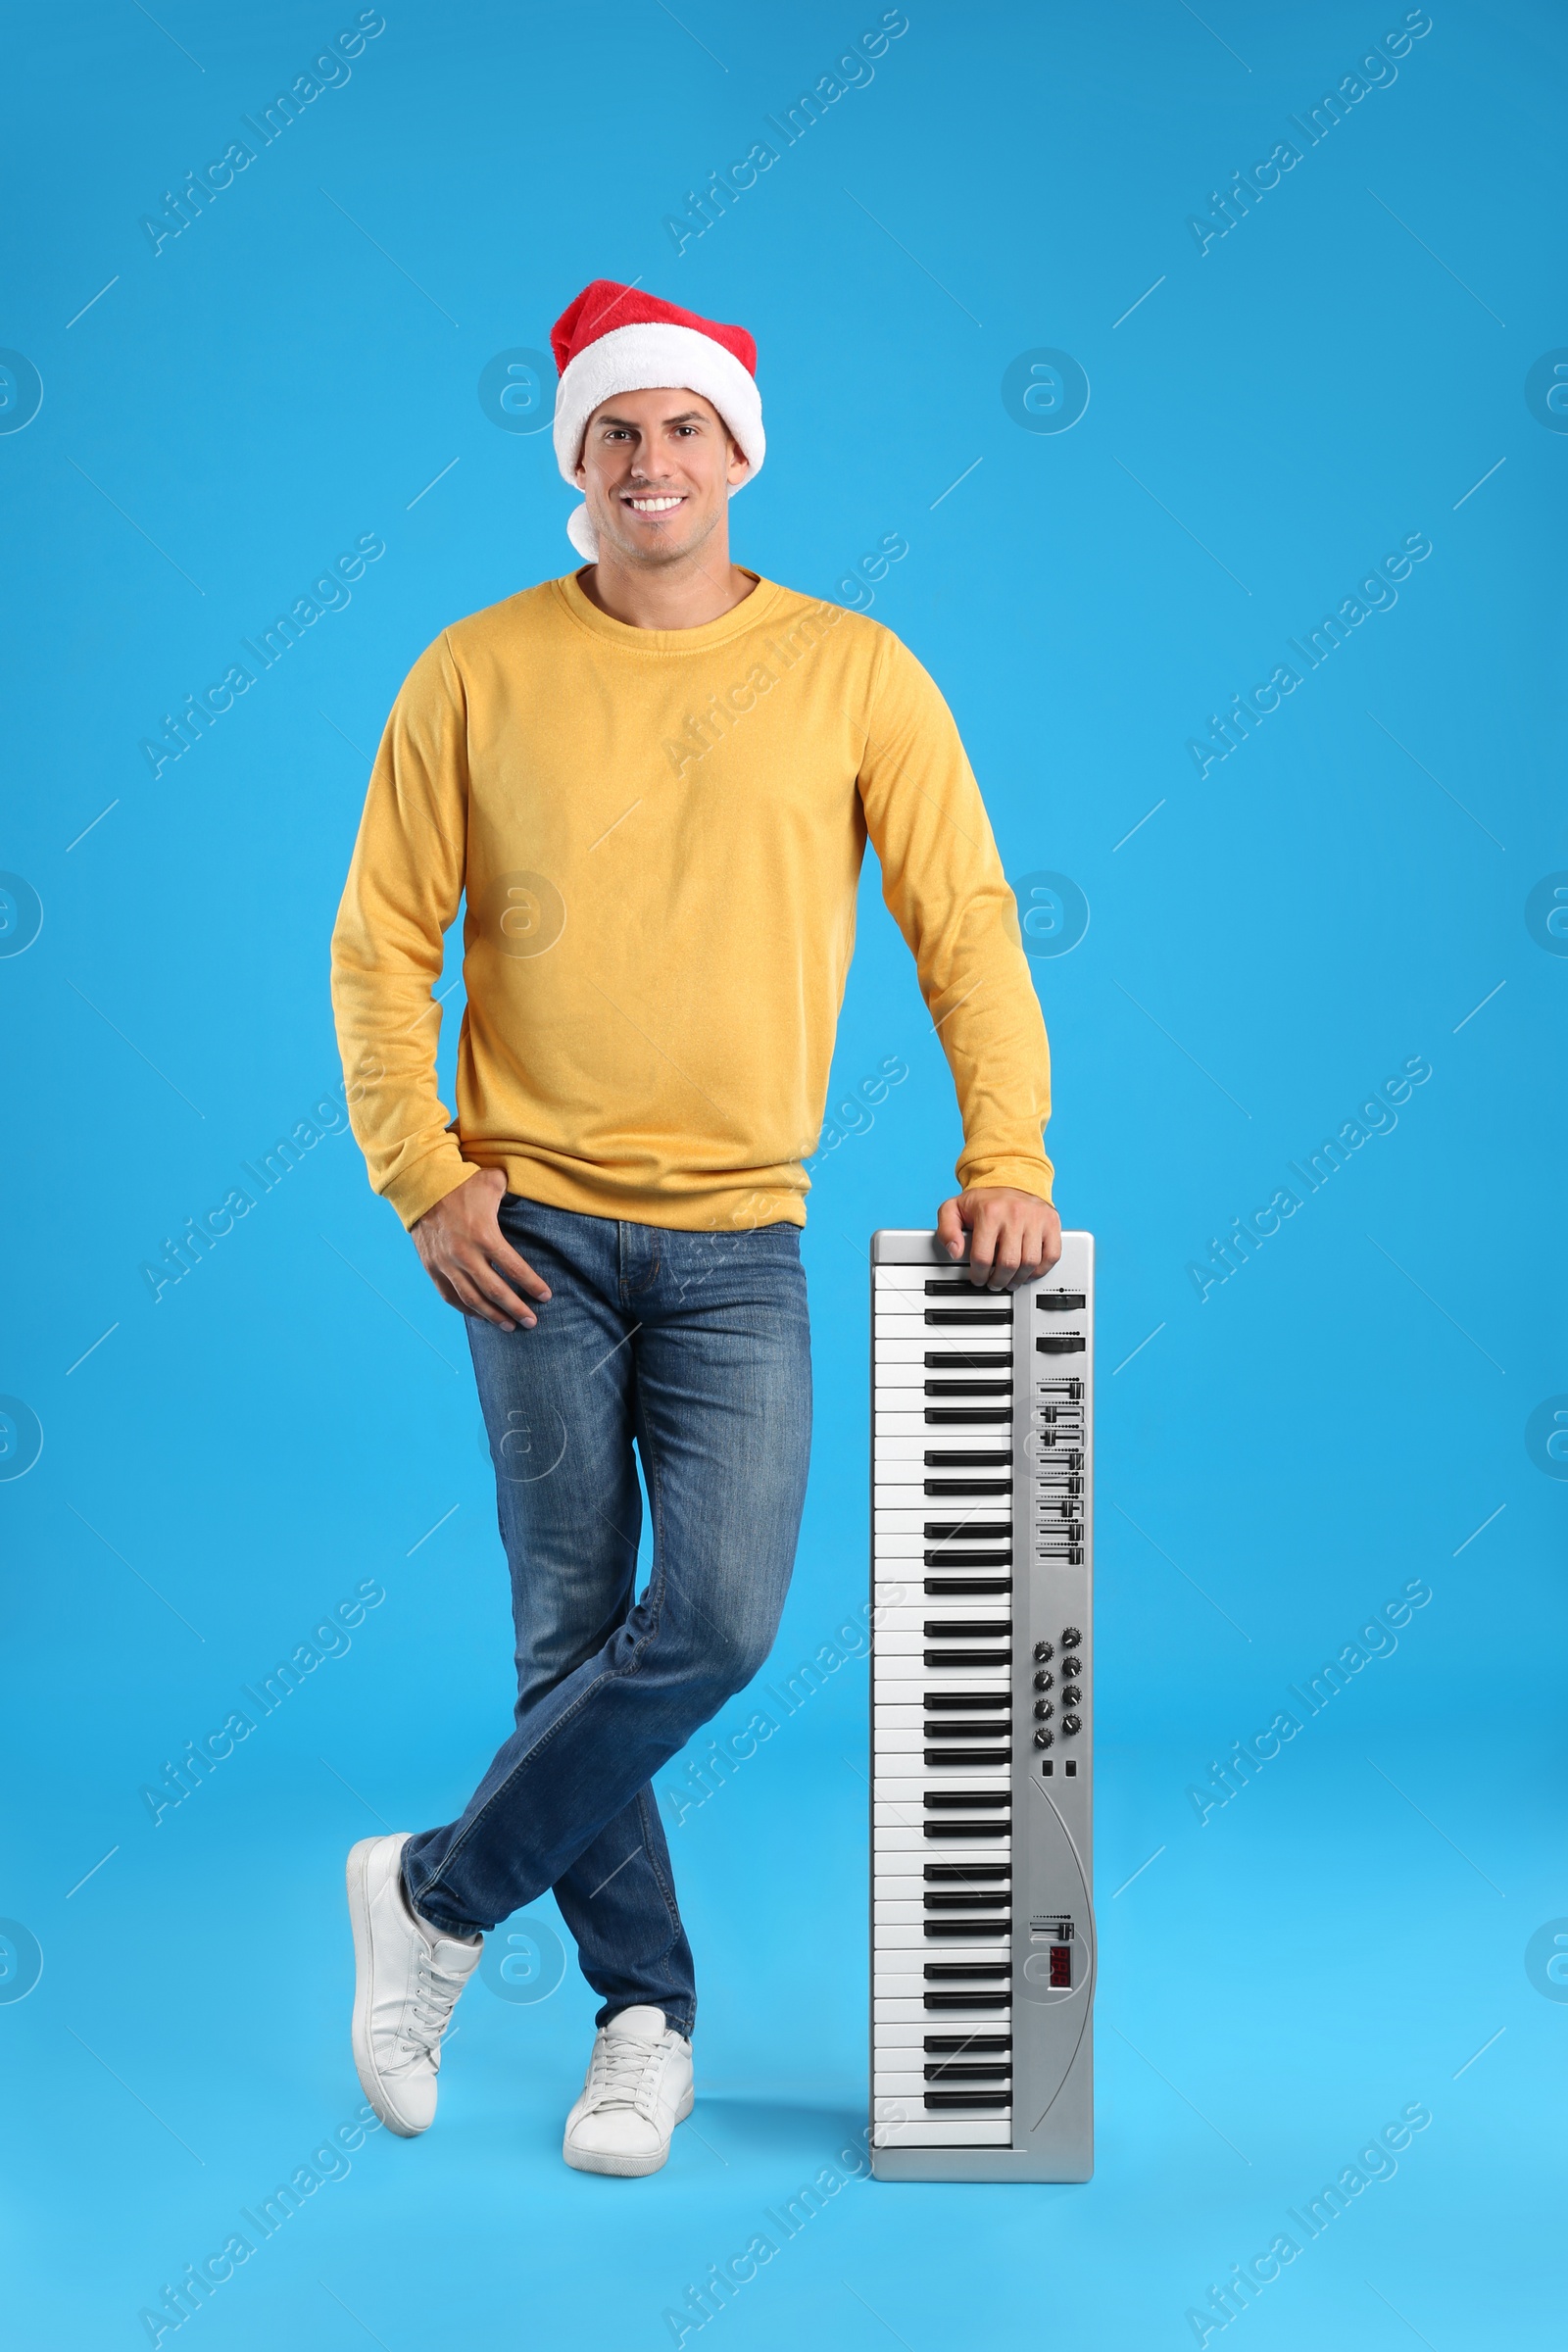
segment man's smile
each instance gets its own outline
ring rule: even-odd
[[[683,503],[685,494],[663,494],[622,493],[621,501],[640,514],[658,514],[671,512]]]

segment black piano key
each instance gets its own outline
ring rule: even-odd
[[[924,1296],[931,1297],[950,1295],[960,1295],[974,1296],[978,1288],[969,1276],[962,1274],[929,1277],[924,1283]]]
[[[924,1792],[923,1805],[925,1810],[948,1810],[969,1808],[976,1810],[1010,1810],[1011,1803],[1010,1790],[967,1791],[941,1790]]]
[[[946,1991],[926,1991],[923,1996],[923,2006],[927,2013],[961,2011],[994,2011],[1011,2007],[1011,1991],[978,1990],[970,1993]]]
[[[950,1749],[927,1747],[923,1751],[925,1765],[929,1768],[978,1765],[982,1766],[1006,1761],[1007,1752],[1006,1748],[970,1748],[956,1747]]]
[[[1009,1837],[1010,1824],[1004,1822],[958,1821],[926,1822],[923,1826],[923,1836],[929,1839],[979,1839]]]
[[[926,1478],[923,1483],[923,1492],[926,1497],[983,1497],[1007,1498],[1013,1494],[1011,1479],[981,1479]]]
[[[923,1935],[929,1939],[976,1940],[987,1936],[1011,1935],[1011,1920],[1009,1915],[978,1918],[928,1919],[923,1922]]]
[[[923,1968],[923,1979],[926,1983],[951,1982],[956,1980],[979,1981],[1010,1980],[1012,1973],[1011,1962],[988,1962],[974,1963],[947,1963],[927,1962]]]
[[[1011,2034],[929,2034],[923,2037],[923,2052],[933,2056],[976,2053],[1009,2053],[1012,2046]]]
[[[1004,1645],[990,1649],[944,1649],[928,1648],[923,1651],[923,1663],[929,1669],[950,1668],[958,1669],[1007,1663],[1009,1653]]]
[[[929,2091],[924,2092],[924,2106],[928,2111],[982,2110],[989,2111],[1009,2109],[1011,2104],[1011,2091]]]
[[[1004,1398],[1011,1396],[1011,1382],[1003,1380],[978,1380],[938,1379],[924,1381],[923,1392],[927,1397],[955,1397],[963,1396]]]
[[[981,1369],[1011,1369],[1011,1351],[948,1349],[924,1350],[923,1361],[925,1369],[976,1370]]]
[[[923,1867],[923,1881],[928,1884],[970,1884],[1006,1882],[1011,1876],[1010,1864],[928,1864]]]
[[[1009,1712],[1011,1704],[1010,1690],[1001,1690],[985,1692],[941,1691],[924,1693],[924,1706],[927,1712],[962,1713],[972,1709]]]
[[[923,1540],[927,1543],[960,1540],[971,1544],[988,1536],[994,1537],[999,1544],[1010,1544],[1012,1535],[1011,1519],[978,1517],[972,1514],[957,1520],[925,1520],[922,1527]]]
[[[923,2079],[928,2083],[954,2082],[1004,2083],[1010,2082],[1010,2063],[988,2063],[962,2059],[926,2064],[923,2069]]]
[[[997,1306],[962,1306],[927,1307],[924,1311],[924,1322],[927,1327],[1011,1326],[1013,1319],[1012,1305],[1008,1303]]]
[[[925,1722],[922,1737],[927,1740],[968,1741],[994,1740],[999,1744],[985,1751],[987,1760],[993,1762],[1005,1762],[1011,1732],[1010,1717],[1006,1723],[963,1720]]]
[[[1011,1616],[986,1619],[924,1620],[923,1632],[925,1639],[942,1638],[950,1640],[962,1640],[977,1636],[994,1635],[1000,1639],[1009,1638],[1013,1630]]]
[[[1011,1423],[1012,1411],[1009,1405],[994,1408],[925,1407],[924,1420],[927,1427],[987,1426]]]
[[[1007,1898],[994,1887],[977,1887],[965,1888],[942,1887],[923,1891],[922,1908],[928,1911],[947,1911],[973,1910],[977,1907],[992,1907]],[[997,1876],[1006,1879],[1011,1873],[998,1872]]]
[[[1009,1595],[1012,1590],[1011,1579],[994,1579],[974,1577],[951,1578],[928,1578],[923,1581],[923,1592],[930,1597],[952,1596],[970,1593],[978,1595]],[[933,1555],[926,1554],[927,1564],[933,1564]]]
[[[923,1466],[928,1469],[943,1468],[991,1468],[1012,1470],[1012,1450],[1008,1447],[977,1449],[925,1449],[923,1457]]]

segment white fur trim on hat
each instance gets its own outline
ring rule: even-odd
[[[766,453],[760,392],[750,370],[722,344],[695,329],[669,322],[648,322],[613,329],[589,344],[569,362],[558,384],[553,437],[560,472],[573,486],[589,418],[600,406],[619,393],[665,387],[690,389],[709,401],[722,418],[748,462],[747,483],[760,470]],[[589,562],[597,560],[597,540],[584,504],[569,516],[566,530],[574,548]]]

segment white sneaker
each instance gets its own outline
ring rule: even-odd
[[[638,2005],[617,2013],[597,2034],[584,2089],[567,2117],[563,2151],[566,2164],[577,2170],[620,2177],[640,2177],[657,2171],[666,2162],[673,2127],[691,2113],[694,2102],[691,2043],[668,2026],[662,2009]]]
[[[356,1843],[349,1854],[346,1877],[357,1968],[352,2029],[353,2053],[360,2082],[372,2108],[385,2126],[402,2136],[415,2136],[428,2128],[435,2112],[442,2038],[459,1996],[481,1956],[484,1937],[459,1938],[422,1920],[411,1910],[401,1884],[401,1859],[408,1838],[406,1834],[372,1838]]]

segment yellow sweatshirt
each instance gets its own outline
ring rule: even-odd
[[[381,740],[332,944],[333,1002],[353,1122],[372,1182],[410,1226],[479,1165],[504,1169],[510,1191],[561,1208],[688,1230],[805,1220],[805,1159],[815,1150],[855,931],[857,883],[868,835],[881,860],[884,897],[916,959],[920,987],[953,1070],[965,1134],[959,1184],[1011,1186],[1050,1199],[1048,1046],[1008,890],[977,786],[947,705],[919,662],[880,623],[763,579],[721,619],[685,631],[645,631],[604,614],[569,575],[519,593],[446,629],[408,674]],[[435,1071],[444,933],[467,895],[456,1122],[439,1099]]]

